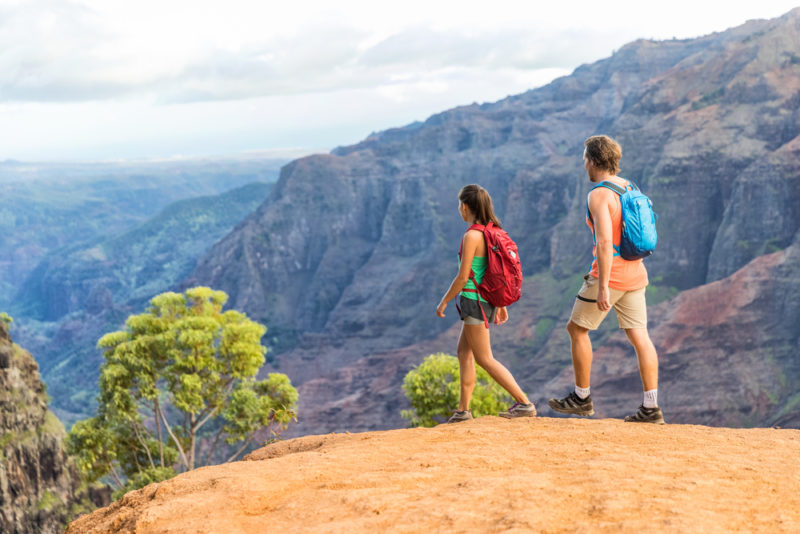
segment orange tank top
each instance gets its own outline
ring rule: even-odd
[[[630,291],[639,289],[648,285],[648,277],[646,269],[641,259],[631,261],[623,259],[619,254],[612,257],[612,263],[609,281],[609,287],[622,291]],[[621,204],[618,196],[614,194],[616,201],[611,210],[611,216],[613,233],[612,240],[618,250],[621,240],[622,224]],[[597,258],[596,245],[593,249],[594,258],[589,275],[599,279],[599,272]],[[594,236],[594,228],[591,220],[586,216],[586,222]]]

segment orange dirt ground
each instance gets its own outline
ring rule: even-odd
[[[199,469],[130,493],[114,504],[73,521],[66,533],[204,533],[365,532],[520,532],[800,532],[800,430],[715,428],[685,425],[658,426],[624,423],[620,421],[538,418],[513,420],[485,417],[471,421],[433,428],[304,437],[271,445],[252,453],[245,461]]]

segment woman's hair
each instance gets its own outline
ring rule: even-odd
[[[465,204],[476,218],[476,222],[480,224],[485,225],[491,222],[500,229],[501,226],[500,221],[495,215],[491,198],[488,192],[480,186],[475,184],[470,184],[462,188],[459,194],[459,199],[461,203]]]

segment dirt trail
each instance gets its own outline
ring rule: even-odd
[[[800,430],[715,428],[685,425],[660,426],[627,424],[617,420],[587,420],[542,418],[515,420],[485,417],[473,421],[433,428],[304,437],[271,445],[234,464],[202,468],[128,494],[115,504],[73,521],[67,533],[215,533],[224,534],[278,532],[678,532],[800,532]]]

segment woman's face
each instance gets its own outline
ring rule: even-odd
[[[459,201],[459,212],[462,218],[465,222],[469,222],[472,220],[472,216],[471,212],[468,207],[464,203]]]

